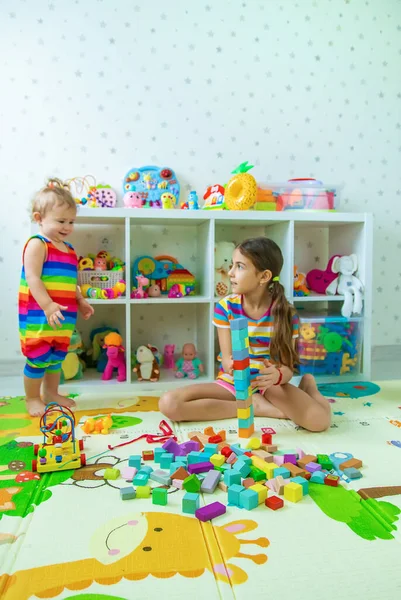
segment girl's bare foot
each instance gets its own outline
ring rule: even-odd
[[[53,402],[54,402],[60,405],[68,408],[72,410],[76,407],[76,403],[71,399],[61,395],[57,393],[58,394],[51,394],[45,391],[44,389],[44,398],[46,402],[46,403]]]
[[[288,417],[272,404],[265,397],[258,393],[256,393],[252,396],[254,408],[254,412],[255,416],[259,417],[263,417],[283,419],[287,419]]]
[[[35,397],[31,398],[26,398],[26,404],[27,410],[30,416],[36,417],[40,417],[44,414],[45,406],[40,397]]]

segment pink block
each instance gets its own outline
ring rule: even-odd
[[[273,479],[266,481],[264,485],[271,490],[271,491],[276,492],[274,481],[274,479]]]
[[[183,489],[183,480],[173,479],[172,482],[172,486],[178,489]]]
[[[227,457],[226,463],[231,464],[237,459],[237,457],[235,453],[231,453],[228,458]]]
[[[137,469],[134,467],[126,466],[122,471],[122,478],[128,481],[132,481],[137,472]]]
[[[274,455],[273,458],[273,462],[279,466],[281,466],[283,465],[285,461],[284,460],[284,456],[282,455]]]
[[[296,451],[298,455],[298,460],[301,460],[305,455],[304,451],[302,449],[298,448],[297,447]]]

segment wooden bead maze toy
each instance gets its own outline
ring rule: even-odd
[[[251,381],[250,374],[249,349],[248,324],[246,317],[230,320],[232,346],[233,366],[233,372],[238,421],[238,436],[241,438],[249,438],[254,432],[254,411],[252,401],[252,390],[250,386]]]
[[[32,471],[42,473],[70,469],[76,469],[86,465],[86,456],[80,452],[84,448],[83,440],[76,440],[75,435],[75,419],[73,414],[68,408],[53,402],[47,405],[40,422],[40,430],[44,436],[44,440],[42,444],[35,444],[34,449],[34,454],[40,458],[32,460]]]

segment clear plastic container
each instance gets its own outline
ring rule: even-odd
[[[349,319],[339,316],[315,312],[299,314],[300,320],[298,347],[300,361],[299,370],[300,374],[310,373],[316,376],[323,375],[356,375],[360,373],[362,344],[363,323],[361,318],[353,317]]]
[[[290,210],[306,210],[333,211],[339,208],[341,185],[330,185],[314,179],[292,179],[287,182],[281,183],[268,183],[258,182],[257,197],[256,199],[255,210],[273,210],[277,211]]]

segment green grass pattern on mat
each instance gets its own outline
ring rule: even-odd
[[[26,414],[27,412],[25,403],[24,396],[18,396],[14,397],[0,397],[0,416],[8,414]]]
[[[126,599],[119,596],[118,597],[109,595],[99,594],[94,594],[88,593],[90,594],[82,594],[66,597],[65,596],[65,600],[126,600]]]
[[[337,521],[345,523],[348,527],[363,539],[371,541],[377,539],[394,539],[393,534],[389,530],[394,523],[398,520],[398,516],[401,511],[397,506],[385,501],[378,501],[374,499],[367,500],[363,500],[352,490],[347,490],[341,486],[335,488],[324,485],[311,483],[309,486],[309,493],[311,497],[323,512],[329,517]],[[366,503],[367,501],[372,509],[368,509]],[[397,529],[395,525],[393,531]],[[387,523],[388,527],[383,524]]]
[[[127,427],[134,426],[142,423],[142,419],[136,417],[132,417],[124,415],[111,415],[112,419],[112,423],[111,430],[116,429],[121,429]],[[107,415],[101,415],[99,416],[93,417],[95,421],[103,418]]]
[[[0,480],[0,496],[2,499],[0,506],[0,520],[5,513],[8,516],[13,516],[24,517],[35,509],[34,507],[49,499],[53,494],[48,488],[55,486],[69,479],[74,470],[67,470],[54,473],[40,474],[40,480],[33,480],[25,482],[18,482],[12,479],[8,480]],[[7,468],[1,471],[1,476],[14,475],[26,471],[32,472],[31,463],[34,457],[33,448],[33,444],[29,442],[19,442],[12,440],[0,446],[0,468],[5,466],[8,467],[12,461],[20,461],[26,465],[18,471]],[[7,510],[1,508],[7,502],[11,502],[14,507]]]

